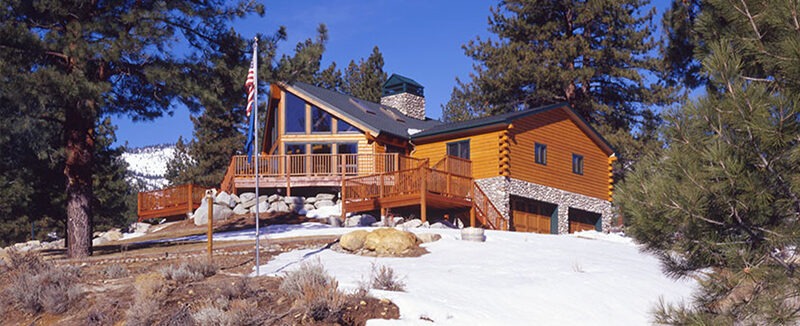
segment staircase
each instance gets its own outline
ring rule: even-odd
[[[472,199],[475,217],[485,228],[497,230],[508,230],[508,220],[502,216],[499,210],[491,201],[485,193],[480,187],[477,182],[473,182],[473,195]]]

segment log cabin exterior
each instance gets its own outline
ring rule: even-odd
[[[607,229],[612,219],[610,165],[615,158],[613,150],[603,138],[564,103],[462,122],[446,124],[425,117],[423,87],[413,80],[393,74],[386,82],[381,103],[373,103],[304,83],[271,84],[259,166],[259,188],[272,189],[289,195],[304,188],[334,188],[339,190],[343,213],[378,210],[383,214],[390,208],[417,207],[424,221],[428,207],[440,211],[468,212],[469,224],[498,229],[548,233],[565,233],[588,229]],[[220,189],[232,193],[251,191],[255,186],[254,166],[243,156],[234,156]]]

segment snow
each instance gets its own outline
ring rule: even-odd
[[[406,282],[406,292],[371,291],[372,295],[391,300],[400,307],[400,321],[371,320],[370,325],[396,325],[428,323],[419,318],[428,318],[441,325],[641,325],[651,323],[650,312],[661,297],[668,303],[688,299],[697,285],[693,280],[673,280],[663,276],[656,258],[640,251],[636,244],[621,235],[586,232],[570,235],[548,235],[495,231],[486,231],[487,239],[485,243],[461,241],[459,230],[417,228],[409,232],[434,232],[442,235],[442,240],[422,245],[431,253],[415,258],[367,257],[317,249],[298,250],[282,254],[260,267],[259,274],[280,276],[283,272],[297,268],[303,260],[319,260],[338,281],[342,289],[352,291],[369,276],[373,264],[391,266]],[[305,223],[300,225],[271,226],[264,229],[264,243],[273,238],[308,235],[343,234],[353,229],[333,228],[318,223]],[[214,239],[241,239],[254,236],[251,229],[249,234],[217,234]]]
[[[337,205],[322,207],[316,209],[310,210],[306,212],[306,217],[311,218],[328,218],[334,216],[341,216],[341,205],[337,203]]]
[[[175,149],[174,145],[155,145],[146,147],[129,149],[121,155],[122,159],[128,164],[128,170],[129,174],[126,179],[129,184],[141,184],[148,190],[158,189],[167,186],[168,182],[164,177],[167,167],[167,163],[174,157]]]
[[[413,135],[418,133],[422,131],[423,130],[411,128],[409,128],[408,127],[407,132],[409,135]]]

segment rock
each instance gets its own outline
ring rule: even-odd
[[[332,206],[336,205],[330,200],[319,200],[313,205],[317,208],[319,208]]]
[[[268,200],[268,202],[272,203],[283,199],[284,198],[277,194],[272,194],[274,195],[270,195],[267,200]]]
[[[334,227],[342,227],[342,221],[340,217],[336,216],[330,216],[328,219],[328,224],[329,224]]]
[[[317,200],[317,198],[315,197],[309,197],[305,199],[304,203],[307,204],[314,204]]]
[[[376,222],[376,218],[368,214],[362,215],[354,215],[346,219],[344,225],[346,227],[348,227],[372,226],[372,224]]]
[[[235,206],[233,210],[233,213],[237,215],[243,215],[248,213],[249,211],[248,209],[244,207],[244,205],[240,203]]]
[[[250,208],[250,212],[252,213],[256,213],[256,207],[258,207],[258,211],[261,215],[261,213],[265,213],[270,209],[270,205],[268,202],[264,201],[259,203],[258,206],[255,206],[255,205]]]
[[[232,199],[230,195],[226,192],[223,191],[218,193],[214,199],[214,204],[224,205],[227,206],[231,208],[235,206],[235,204]]]
[[[290,212],[289,206],[284,202],[282,201],[277,201],[270,204],[270,209],[274,212],[286,213]]]
[[[111,229],[103,234],[101,237],[106,239],[110,241],[116,241],[122,239],[123,235],[119,229]]]
[[[432,233],[419,233],[421,234],[416,234],[417,239],[422,243],[428,243],[440,240],[442,238],[440,234]]]
[[[240,200],[240,202],[243,206],[244,208],[248,209],[256,204],[255,195],[255,193],[247,192],[248,193],[243,193],[239,196]]]
[[[109,240],[105,238],[101,237],[99,237],[92,240],[92,246],[97,246],[102,245],[109,242]]]
[[[283,197],[283,201],[288,205],[301,205],[303,204],[303,200],[302,197],[290,196],[286,196],[288,197]]]
[[[316,196],[316,200],[318,201],[325,200],[332,201],[335,197],[335,195],[334,194],[322,193],[318,193]]]
[[[340,237],[339,243],[341,247],[349,251],[355,251],[359,250],[363,247],[365,240],[367,236],[370,232],[363,230],[357,230],[352,232],[345,234]]]
[[[241,203],[241,198],[234,193],[235,194],[230,194],[232,201],[237,204]]]
[[[303,210],[307,211],[305,212],[310,211],[315,209],[317,208],[313,205],[307,203],[303,205]]]
[[[421,220],[417,219],[412,219],[414,220],[410,220],[399,225],[398,226],[402,228],[408,229],[412,228],[416,228],[420,227],[423,223]]]
[[[229,218],[234,212],[226,205],[213,205],[213,220],[221,220]],[[208,207],[203,204],[195,211],[194,216],[194,225],[206,225],[208,222]]]
[[[129,232],[134,233],[146,233],[149,229],[151,225],[147,223],[141,223],[137,222],[132,224],[129,228]]]
[[[417,239],[415,235],[409,232],[403,231],[393,228],[380,228],[371,232],[365,237],[364,248],[375,252],[380,255],[393,255],[400,254],[410,249],[416,245]]]

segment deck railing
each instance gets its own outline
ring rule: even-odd
[[[138,212],[139,221],[150,218],[156,218],[182,215],[193,210],[199,206],[205,194],[205,188],[191,184],[185,184],[164,189],[138,193],[137,214]]]
[[[488,197],[479,186],[477,183],[473,183],[473,204],[476,213],[476,217],[485,225],[489,226],[489,228],[499,230],[508,230],[508,223],[494,204],[490,201]]]
[[[445,171],[459,176],[470,177],[472,176],[472,164],[470,160],[454,156],[447,155],[434,165],[432,168],[441,171]]]
[[[259,157],[259,175],[266,177],[305,176],[350,176],[365,175],[390,171],[396,171],[400,159],[398,154],[300,154],[296,155],[263,155]],[[234,177],[249,176],[255,176],[255,160],[248,161],[246,155],[237,155],[232,158],[231,166]]]

